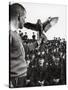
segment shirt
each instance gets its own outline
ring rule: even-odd
[[[16,31],[11,31],[10,29],[9,34],[9,49],[10,47],[9,53],[9,57],[10,61],[9,59],[10,64],[9,68],[10,66],[10,77],[18,77],[22,75],[23,77],[27,71],[27,65],[25,59],[25,51],[23,46],[22,41],[19,35]]]

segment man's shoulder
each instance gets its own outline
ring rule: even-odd
[[[8,30],[10,31],[8,32],[13,34],[15,31],[11,30]]]
[[[9,30],[9,35],[12,35],[10,36],[15,37],[16,35],[15,31],[16,33],[16,31]]]
[[[10,30],[9,29],[9,34],[12,35],[14,34],[14,31]]]

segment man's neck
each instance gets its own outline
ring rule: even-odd
[[[18,28],[15,22],[16,21],[11,21],[10,24],[9,29],[13,31],[17,31]]]

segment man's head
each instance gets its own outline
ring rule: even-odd
[[[39,58],[39,62],[38,60],[40,66],[43,66],[44,62],[44,58]]]
[[[35,35],[34,31],[33,34],[34,35]]]
[[[35,54],[32,55],[32,60],[36,59],[35,58]]]
[[[10,23],[12,21],[14,21],[17,27],[21,29],[22,29],[25,22],[26,15],[26,11],[24,7],[20,4],[16,3],[15,3],[11,5],[9,5],[9,19]]]
[[[25,35],[27,35],[27,32],[25,32]]]

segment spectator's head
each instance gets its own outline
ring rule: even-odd
[[[58,44],[56,41],[55,45],[57,46]]]
[[[58,38],[56,39],[60,41],[61,40],[59,36]]]
[[[52,57],[53,61],[55,61],[55,56],[53,54]]]
[[[55,53],[56,52],[56,48],[52,51]]]
[[[26,55],[27,59],[29,59],[29,54]]]
[[[21,33],[21,30],[19,30],[19,33]]]
[[[34,35],[35,35],[34,31],[33,34]]]
[[[39,55],[42,53],[39,51],[36,53]]]
[[[27,32],[25,32],[25,35],[27,35]]]
[[[46,54],[44,53],[46,52],[42,51],[42,55]]]
[[[46,53],[48,54],[49,50],[47,47]]]
[[[27,62],[27,65],[29,68],[30,60],[25,61]]]
[[[41,66],[42,67],[44,63],[44,58],[39,58],[39,62],[38,60],[39,64],[39,66]]]
[[[62,52],[59,53],[61,58],[63,56],[63,52]]]
[[[62,38],[63,41],[65,41],[65,38]]]
[[[57,40],[56,36],[55,38],[54,36],[54,40]]]
[[[46,67],[48,67],[48,62],[45,63]]]
[[[60,42],[63,43],[65,40],[63,37]]]
[[[23,36],[23,32],[22,31],[21,36]]]
[[[16,28],[18,28],[22,29],[24,25],[26,16],[26,11],[24,7],[20,4],[19,3],[15,3],[10,5],[9,6],[9,22],[11,22],[12,20],[12,22]]]
[[[32,55],[32,60],[36,59],[35,58],[35,54]]]

